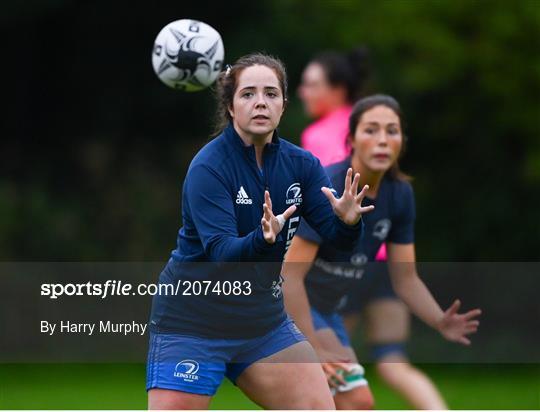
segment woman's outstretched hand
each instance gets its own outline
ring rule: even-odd
[[[360,178],[360,174],[356,173],[352,181],[353,168],[349,168],[345,180],[345,187],[342,195],[338,200],[329,188],[325,187],[321,189],[328,199],[336,215],[345,223],[352,226],[359,222],[363,213],[371,212],[374,208],[373,204],[362,208],[361,203],[369,188],[368,184],[364,186],[360,193],[357,193]]]
[[[460,300],[455,300],[453,304],[446,310],[438,325],[438,330],[447,340],[451,341],[458,342],[464,345],[470,345],[471,341],[466,336],[476,332],[479,325],[479,321],[475,319],[481,314],[481,309],[474,309],[462,314],[457,313],[461,304]]]
[[[265,190],[265,201],[263,205],[263,217],[261,220],[261,224],[264,238],[266,242],[270,244],[274,244],[277,236],[283,228],[287,219],[296,211],[296,206],[290,206],[284,213],[277,216],[274,216],[272,209],[272,203],[269,192]]]

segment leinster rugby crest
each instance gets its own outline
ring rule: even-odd
[[[300,183],[296,182],[289,186],[286,193],[286,204],[287,206],[296,205],[300,205],[302,202],[302,195]]]

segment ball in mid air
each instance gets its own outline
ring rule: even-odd
[[[189,92],[201,90],[211,85],[216,79],[221,70],[224,56],[224,47],[220,34],[213,28],[207,24],[199,21],[187,19],[182,19],[170,23],[161,30],[155,39],[152,55],[152,62],[154,71],[161,81],[171,88]]]

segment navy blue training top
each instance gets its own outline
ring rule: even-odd
[[[263,169],[259,170],[256,160],[254,146],[246,146],[230,124],[221,134],[202,148],[190,164],[183,186],[182,211],[183,227],[179,230],[177,245],[166,268],[160,275],[159,283],[177,285],[179,281],[212,281],[212,289],[217,281],[249,281],[251,292],[248,296],[211,292],[188,296],[181,293],[154,296],[149,329],[154,331],[178,333],[214,338],[249,338],[264,335],[286,319],[281,291],[281,261],[303,216],[323,237],[338,247],[350,250],[361,235],[362,221],[354,226],[347,226],[335,215],[329,202],[320,189],[324,186],[331,187],[331,183],[320,163],[312,154],[274,135],[272,141],[263,149]],[[265,188],[270,193],[274,215],[282,214],[290,205],[297,205],[297,210],[288,220],[272,246],[264,240],[261,225]],[[187,287],[181,284],[180,292]]]
[[[412,186],[407,182],[395,179],[385,175],[380,184],[376,199],[365,198],[362,206],[375,205],[375,209],[362,217],[364,224],[363,236],[350,252],[337,249],[332,243],[321,238],[306,222],[302,222],[297,232],[297,236],[309,241],[319,244],[319,250],[314,262],[305,279],[306,288],[310,305],[322,313],[329,313],[338,309],[341,301],[356,280],[364,276],[367,262],[372,262],[383,242],[390,242],[404,244],[412,243],[414,239],[415,206]],[[337,192],[342,192],[347,169],[352,166],[349,158],[341,162],[328,166],[326,170]]]

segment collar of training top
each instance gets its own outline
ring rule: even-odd
[[[245,151],[249,151],[253,149],[253,145],[246,146],[234,127],[231,121],[228,125],[223,132],[227,141],[239,148]],[[271,152],[278,151],[280,144],[278,133],[278,129],[276,129],[273,134],[271,142],[265,145],[265,150]]]

